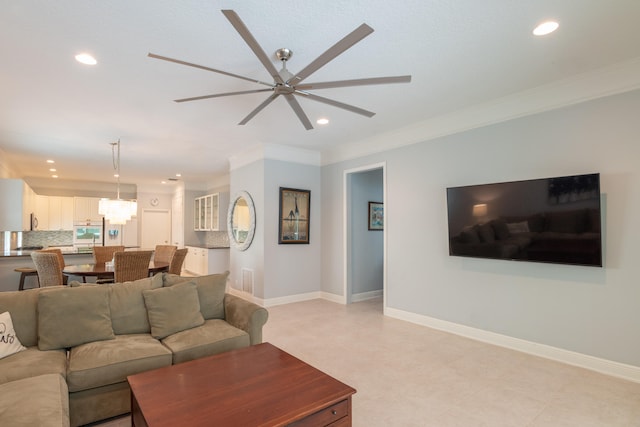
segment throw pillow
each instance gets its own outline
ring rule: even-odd
[[[142,293],[144,290],[161,288],[163,283],[162,279],[162,275],[158,274],[150,278],[146,278],[134,281],[105,285],[109,291],[109,295],[112,325],[115,334],[129,334],[150,333],[150,328],[144,298]]]
[[[148,315],[149,322],[151,326],[151,335],[158,340],[178,332],[196,327],[204,324],[204,319],[200,311],[200,307],[197,288],[194,282],[187,282],[178,284],[174,286],[142,291]]]
[[[26,349],[20,342],[13,327],[11,316],[9,312],[0,313],[0,359],[11,355]]]
[[[491,222],[494,229],[496,238],[499,240],[504,240],[509,238],[510,237],[510,233],[507,224],[504,220],[500,219],[497,219]]]
[[[101,286],[82,286],[73,288],[43,289],[38,296],[38,349],[43,350],[49,350],[67,348],[90,342],[105,340],[115,338],[111,323],[108,288]]]
[[[481,225],[478,227],[478,233],[482,242],[487,243],[491,243],[495,242],[495,237],[494,230],[490,223],[486,223]]]
[[[197,287],[201,313],[206,320],[215,319],[225,319],[224,301],[227,279],[230,273],[227,271],[220,274],[216,274],[194,277],[184,277],[165,273],[164,278],[164,286],[167,287],[180,283],[184,283],[188,281],[195,283]]]

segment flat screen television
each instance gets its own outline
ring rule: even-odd
[[[447,188],[447,200],[449,243],[449,254],[454,256],[553,263],[602,267],[600,182],[599,173],[588,174]]]

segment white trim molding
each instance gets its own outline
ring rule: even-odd
[[[384,307],[384,315],[402,320],[487,343],[579,367],[638,383],[640,383],[640,367],[624,364],[546,345],[515,338],[492,332],[482,330],[463,325],[397,309]]]

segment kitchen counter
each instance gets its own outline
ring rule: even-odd
[[[193,247],[205,249],[228,249],[231,247],[227,245],[228,246],[212,245],[214,246],[209,245],[193,244],[185,244],[185,247]]]

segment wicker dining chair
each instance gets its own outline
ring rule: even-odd
[[[93,246],[93,252],[94,262],[97,264],[111,262],[114,258],[114,254],[117,252],[124,252],[126,247],[119,245],[115,246]],[[98,275],[96,279],[96,283],[104,284],[105,283],[113,283],[114,281],[113,276],[104,276]],[[86,281],[86,277],[82,279]]]
[[[35,265],[38,275],[39,286],[42,287],[63,285],[63,279],[62,268],[57,254],[50,252],[35,251],[30,254]]]
[[[49,249],[43,249],[38,251],[41,252],[50,253],[54,253],[57,255],[61,271],[61,273],[65,266],[65,261],[61,249],[57,248],[51,248]],[[68,281],[68,276],[63,273],[62,275],[63,279],[63,284],[67,285]]]
[[[174,253],[171,259],[168,271],[171,274],[175,274],[180,275],[182,270],[182,266],[186,257],[188,251],[187,247],[182,249],[177,249]]]
[[[136,280],[145,278],[149,276],[149,265],[154,251],[129,251],[127,252],[116,252],[114,255],[114,281],[117,283]]]
[[[170,263],[171,260],[174,253],[177,249],[177,246],[171,245],[156,245],[154,254],[153,258],[154,262],[163,262]]]
[[[104,263],[112,261],[114,258],[114,252],[125,252],[125,246],[94,246],[93,251],[94,263]]]

